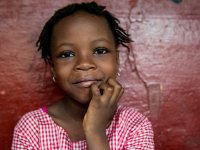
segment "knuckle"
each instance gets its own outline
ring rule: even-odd
[[[122,86],[120,85],[116,85],[115,87],[116,89],[121,90],[122,88]]]
[[[113,88],[111,87],[107,87],[108,92],[109,91],[113,91]]]

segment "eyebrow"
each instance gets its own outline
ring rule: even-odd
[[[109,43],[110,44],[114,44],[110,41],[112,40],[108,40],[104,38],[98,38],[100,39],[93,40],[92,43],[99,42],[103,41]]]
[[[113,44],[111,40],[106,40],[108,39],[101,37],[103,38],[94,39],[96,40],[91,41],[92,43],[101,42],[105,42],[111,44]],[[58,50],[60,47],[65,46],[74,46],[74,44],[69,42],[64,42],[60,44],[56,47],[54,47]]]
[[[60,48],[64,46],[73,46],[75,44],[64,42],[62,42],[62,43],[56,46],[55,49],[56,50],[60,51]]]

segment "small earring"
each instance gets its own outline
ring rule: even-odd
[[[120,76],[121,74],[120,75],[121,69],[120,67],[118,70],[118,71],[117,75]]]
[[[53,82],[56,82],[55,76],[52,77]]]

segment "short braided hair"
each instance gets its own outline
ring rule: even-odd
[[[123,28],[119,26],[120,21],[108,11],[104,9],[107,7],[99,5],[96,2],[92,1],[94,2],[89,2],[75,3],[68,5],[56,11],[52,17],[48,20],[44,26],[37,42],[36,43],[37,48],[38,46],[38,51],[41,51],[42,57],[46,63],[50,63],[51,57],[51,49],[50,47],[51,43],[51,39],[54,26],[62,19],[67,16],[69,16],[79,11],[84,11],[98,16],[102,16],[106,19],[113,34],[115,40],[116,46],[122,45],[123,46],[127,48],[128,48],[128,43],[130,43],[132,41],[129,36]]]

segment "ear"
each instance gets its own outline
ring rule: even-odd
[[[56,75],[53,62],[52,61],[51,59],[49,62],[51,72],[54,77],[56,77]]]
[[[120,63],[119,56],[119,51],[120,50],[116,49],[116,59],[117,67],[119,68]]]
[[[51,66],[51,69],[50,67],[52,75],[55,77],[56,77],[56,74],[53,66]]]
[[[120,72],[119,74],[120,70],[120,64],[119,51],[120,50],[116,49],[116,77],[119,76]]]

